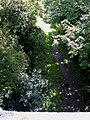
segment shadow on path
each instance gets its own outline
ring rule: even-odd
[[[80,92],[77,86],[77,80],[68,67],[68,66],[65,65],[63,61],[64,61],[62,56],[61,53],[58,52],[57,45],[53,45],[52,50],[52,54],[55,60],[59,66],[61,70],[64,77],[64,80],[61,84],[60,82],[60,87],[63,93],[62,107],[62,111],[65,112],[77,112],[81,111],[80,108],[80,101],[81,103],[80,97],[81,99],[80,94]]]

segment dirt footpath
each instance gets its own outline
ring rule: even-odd
[[[53,45],[52,50],[52,54],[56,62],[56,64],[57,62],[61,70],[64,77],[64,80],[61,84],[60,82],[60,87],[63,93],[62,107],[62,111],[65,112],[78,112],[82,111],[80,109],[80,101],[81,103],[80,99],[81,98],[80,96],[80,92],[77,86],[77,80],[75,76],[72,72],[73,71],[70,71],[69,67],[68,67],[64,64],[64,60],[61,54],[61,53],[58,52],[57,45]],[[56,39],[55,42],[56,44]]]

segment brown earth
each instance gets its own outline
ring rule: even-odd
[[[81,103],[81,97],[79,88],[77,82],[78,81],[76,77],[73,72],[69,70],[71,69],[63,62],[64,60],[60,52],[58,52],[58,49],[56,44],[54,46],[53,44],[52,50],[52,54],[56,62],[59,66],[62,72],[64,79],[65,80],[61,83],[60,84],[60,89],[62,90],[63,94],[62,107],[62,111],[65,112],[77,112],[81,111],[81,105],[80,107]],[[56,42],[56,40],[54,40],[55,44]]]

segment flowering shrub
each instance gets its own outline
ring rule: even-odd
[[[41,75],[38,71],[37,73],[34,72],[30,78],[27,74],[23,73],[21,75],[23,79],[22,82],[21,86],[17,88],[12,90],[12,92],[9,97],[10,98],[5,98],[5,102],[6,104],[5,109],[13,110],[22,111],[40,111],[44,109],[43,106],[45,102],[45,101],[47,98],[47,89],[48,81],[46,79],[42,79]]]

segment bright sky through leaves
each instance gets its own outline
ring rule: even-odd
[[[41,17],[40,18],[38,15],[37,20],[36,26],[41,28],[45,33],[52,32],[52,29],[50,28],[50,24],[46,24]]]

